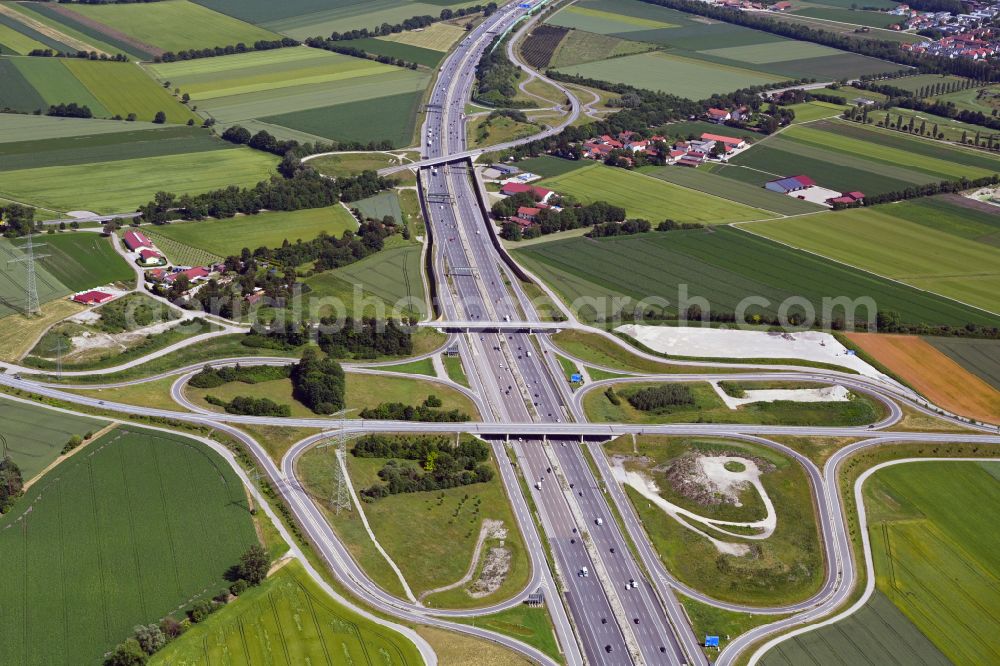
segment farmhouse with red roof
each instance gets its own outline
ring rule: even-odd
[[[142,248],[149,248],[151,249],[155,247],[151,241],[143,234],[139,231],[133,230],[127,230],[123,236],[123,242],[130,251],[136,252]]]
[[[539,200],[545,202],[554,192],[546,188],[540,187],[514,182],[508,182],[502,186],[501,193],[508,196],[524,193],[531,193]]]
[[[99,305],[110,301],[113,297],[113,295],[102,291],[91,290],[73,296],[72,300],[78,303],[89,305]]]

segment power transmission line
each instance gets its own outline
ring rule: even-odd
[[[7,263],[23,263],[26,267],[26,298],[27,302],[26,315],[35,315],[40,313],[40,305],[37,290],[35,264],[35,259],[42,259],[50,255],[36,255],[34,251],[35,248],[44,246],[45,244],[34,244],[33,239],[33,230],[29,230],[27,237],[27,244],[19,247],[24,251],[25,255],[16,259],[12,259]]]

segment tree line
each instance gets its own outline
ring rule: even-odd
[[[360,413],[362,419],[426,422],[462,422],[469,421],[471,417],[466,413],[458,409],[446,410],[439,409],[442,403],[436,396],[431,395],[420,404],[415,406],[397,402],[384,402],[375,407],[364,408]]]
[[[316,322],[297,323],[289,322],[273,323],[265,329],[250,330],[249,338],[264,338],[283,348],[295,348],[314,341],[324,353],[335,358],[371,359],[386,356],[405,356],[413,353],[412,337],[409,330],[393,319],[381,320],[366,317],[360,320],[348,317],[339,324],[331,318],[323,318]]]
[[[274,417],[291,417],[291,407],[287,404],[279,404],[268,398],[260,398],[252,396],[237,396],[228,402],[212,395],[206,395],[204,399],[207,403],[221,407],[229,414]]]
[[[369,502],[395,494],[431,491],[488,482],[493,478],[494,472],[487,462],[489,458],[489,446],[480,440],[466,438],[453,445],[446,438],[429,436],[404,436],[368,435],[357,441],[351,451],[353,456],[363,458],[390,458],[377,474],[383,483],[373,485],[359,492],[362,498]],[[419,466],[400,464],[400,460],[414,461]]]
[[[244,366],[237,364],[233,366],[224,366],[215,368],[208,364],[190,379],[188,385],[197,388],[215,388],[227,383],[236,382],[251,384],[288,378],[291,371],[291,365],[275,366]]]
[[[254,51],[260,51],[299,46],[300,42],[289,37],[282,37],[281,39],[271,40],[258,40],[249,46],[242,42],[232,45],[208,47],[197,49],[186,49],[175,52],[167,51],[154,57],[153,61],[157,63],[165,63],[229,55]]]
[[[106,61],[121,62],[128,62],[128,56],[122,53],[111,55],[94,51],[78,51],[72,52],[68,51],[54,50],[50,48],[32,49],[28,54],[30,57],[48,57],[71,58]]]
[[[382,64],[386,64],[414,70],[418,69],[418,63],[389,55],[370,53],[363,49],[321,37],[307,38],[305,42],[308,47],[321,49],[353,57],[376,61]]]

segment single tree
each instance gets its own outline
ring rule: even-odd
[[[240,558],[240,563],[238,568],[240,577],[244,579],[249,583],[256,586],[263,582],[270,567],[270,559],[267,553],[261,545],[255,544],[248,549]]]

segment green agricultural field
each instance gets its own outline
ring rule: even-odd
[[[403,637],[339,604],[328,596],[305,571],[299,562],[293,561],[273,574],[260,586],[241,595],[239,599],[195,626],[152,658],[151,666],[200,666],[223,662],[232,666],[252,666],[263,663],[287,666],[328,661],[333,654],[351,664],[395,666],[417,666],[422,663],[416,648]]]
[[[649,51],[655,47],[648,43],[632,41],[610,35],[586,32],[579,30],[570,30],[560,42],[553,53],[549,66],[554,68],[571,66],[594,61]]]
[[[694,99],[703,99],[717,93],[724,93],[754,85],[760,85],[782,81],[783,77],[732,66],[724,66],[696,59],[666,54],[661,52],[651,52],[588,63],[559,69],[563,73],[631,85],[636,87],[666,92]]]
[[[7,108],[23,113],[32,113],[47,107],[45,101],[38,92],[19,70],[12,59],[0,56],[0,76],[5,84],[0,87],[0,108]]]
[[[185,49],[232,45],[242,42],[250,44],[258,40],[272,40],[280,38],[274,33],[210,10],[187,0],[166,0],[150,4],[98,5],[74,4],[71,11],[100,25],[99,30],[110,35],[138,41],[165,51],[177,51]]]
[[[988,153],[952,146],[939,142],[841,120],[820,120],[806,125],[795,125],[753,147],[730,160],[730,166],[714,169],[721,175],[761,185],[778,176],[805,174],[815,179],[821,186],[842,191],[861,190],[870,195],[901,190],[914,185],[961,178],[976,178],[1000,172],[1000,158]]]
[[[8,454],[20,468],[25,481],[32,479],[59,457],[63,447],[73,435],[84,436],[87,432],[96,433],[106,426],[109,422],[80,415],[63,413],[23,403],[0,399],[0,432],[6,440]]]
[[[179,88],[223,124],[244,124],[253,119],[267,123],[267,128],[274,133],[274,126],[282,126],[314,137],[367,143],[372,140],[388,139],[401,146],[411,143],[419,102],[430,79],[429,73],[401,68],[315,49],[301,47],[150,66],[156,78]]]
[[[0,150],[7,150],[5,144],[40,140],[102,135],[153,129],[166,129],[161,126],[150,123],[118,121],[41,116],[8,113],[0,115]]]
[[[978,126],[931,114],[918,112],[908,109],[894,107],[888,110],[890,114],[890,123],[899,126],[901,117],[904,128],[908,127],[911,119],[914,123],[914,130],[918,136],[922,135],[933,137],[935,127],[944,140],[953,142],[962,143],[963,136],[972,144],[976,136],[980,136],[980,145],[991,139],[995,139],[1000,133],[988,129],[982,126]],[[884,112],[879,111],[869,118],[884,123]]]
[[[138,53],[128,45],[111,37],[105,37],[96,31],[76,21],[69,20],[54,3],[34,2],[5,3],[6,8],[13,11],[7,12],[11,19],[15,18],[22,24],[26,24],[39,33],[47,33],[56,44],[49,45],[55,50],[72,51],[80,50],[102,52],[111,55],[121,52],[138,57],[144,57],[148,54]]]
[[[146,65],[150,72],[160,81],[169,81],[183,93],[189,93],[195,102],[203,103],[213,99],[319,83],[345,82],[355,78],[396,71],[395,67],[375,62],[302,46],[201,59]]]
[[[981,217],[992,239],[1000,234],[1000,220],[986,213],[949,205],[941,200],[918,200],[887,207],[863,208],[754,224],[747,227],[750,232],[845,263],[994,312],[1000,312],[1000,254],[998,246],[962,236],[952,231],[957,224],[967,228]]]
[[[26,283],[27,273],[24,250],[22,249],[27,239],[14,239],[0,238],[0,261],[5,270],[0,270],[0,318],[16,313],[24,314],[27,307]],[[45,265],[38,261],[35,268],[37,292],[39,303],[43,304],[61,297],[67,296],[72,291],[49,272]],[[38,253],[41,254],[43,248],[39,248]],[[39,239],[35,242],[43,242]]]
[[[988,527],[987,517],[1000,506],[1000,463],[928,462],[905,463],[878,471],[864,488],[877,587],[941,653],[915,643],[938,663],[989,664],[1000,660],[1000,647],[988,638],[1000,629],[1000,617],[982,610],[1000,604],[1000,580],[997,575],[1000,537]],[[972,516],[968,509],[974,506],[979,510]],[[893,663],[915,663],[897,658]]]
[[[323,174],[336,178],[356,175],[367,170],[376,171],[386,167],[399,165],[404,162],[393,154],[380,152],[348,152],[346,153],[327,155],[309,160],[308,164]],[[400,177],[397,173],[395,177]]]
[[[458,621],[506,634],[537,648],[558,662],[562,661],[562,655],[552,627],[552,621],[546,608],[533,608],[522,605],[496,613],[478,616],[468,619],[458,619]]]
[[[834,117],[840,115],[848,106],[819,101],[812,101],[789,106],[788,108],[795,113],[794,123],[809,122],[826,118]]]
[[[873,423],[885,416],[883,407],[866,396],[854,394],[849,402],[806,403],[790,402],[770,402],[752,403],[734,410],[727,407],[709,383],[689,384],[696,403],[692,405],[646,412],[636,409],[626,399],[638,391],[663,384],[653,383],[618,384],[613,387],[621,399],[621,405],[614,405],[602,391],[592,391],[584,397],[583,404],[588,420],[593,422],[654,424],[661,423],[745,423],[773,425],[832,426],[858,426]],[[746,388],[752,390],[756,386],[748,382]]]
[[[514,254],[559,293],[569,303],[580,297],[626,296],[632,299],[626,309],[629,313],[638,301],[653,296],[677,302],[680,284],[687,284],[689,297],[703,296],[715,312],[733,312],[741,300],[752,295],[766,298],[769,303],[760,310],[775,317],[779,303],[794,294],[813,302],[816,313],[821,313],[823,297],[873,298],[879,309],[898,311],[903,322],[962,326],[971,322],[992,326],[1000,322],[1000,317],[839,264],[810,253],[799,251],[731,227],[714,227],[710,233],[703,230],[658,232],[633,236],[593,240],[582,238],[554,241],[514,250]],[[863,319],[867,316],[863,307],[856,314]],[[603,314],[614,316],[615,307]],[[629,266],[629,271],[621,271],[620,266]],[[749,307],[749,314],[759,310]],[[583,316],[594,316],[589,310]],[[673,312],[671,304],[665,310]]]
[[[366,217],[381,220],[386,216],[390,216],[398,223],[404,222],[404,218],[401,208],[398,194],[394,191],[384,191],[372,197],[353,202],[349,204],[352,208],[356,208]]]
[[[775,467],[762,475],[761,480],[775,507],[778,522],[775,531],[767,540],[754,541],[752,554],[741,556],[723,554],[701,533],[684,527],[629,486],[625,490],[657,551],[669,570],[683,582],[718,599],[760,605],[776,605],[804,599],[820,588],[824,573],[823,559],[808,480],[804,469],[796,462],[768,449],[732,440],[717,439],[640,436],[635,443],[641,458],[636,458],[631,438],[620,438],[605,444],[605,454],[624,456],[626,466],[653,477],[666,500],[682,502],[698,515],[722,518],[725,505],[700,504],[675,492],[661,471],[671,461],[688,452],[709,454],[728,453],[759,458]],[[740,495],[748,502],[738,511],[749,512],[754,507],[758,510],[752,519],[762,519],[763,503],[754,490]],[[727,542],[749,544],[739,538],[712,532],[713,536]]]
[[[244,489],[229,465],[201,444],[180,436],[122,426],[88,445],[87,450],[68,459],[28,491],[0,521],[0,555],[9,574],[0,581],[0,593],[9,601],[0,608],[0,622],[9,629],[0,645],[0,662],[7,664],[75,664],[100,663],[103,654],[131,633],[136,624],[154,622],[203,598],[210,598],[228,585],[224,577],[246,549],[257,541]],[[17,525],[17,529],[3,530],[4,525]]]
[[[964,368],[1000,390],[1000,341],[950,337],[928,337],[924,339]]]
[[[436,68],[445,55],[444,51],[422,48],[412,44],[381,38],[371,38],[351,40],[351,47],[362,49],[369,53],[401,59],[431,68]],[[439,23],[433,25],[445,25]]]
[[[193,153],[207,151],[234,149],[234,145],[223,141],[202,128],[183,126],[164,126],[145,123],[138,124],[115,121],[88,120],[83,122],[108,125],[118,131],[114,133],[97,133],[90,135],[60,137],[0,143],[0,172],[32,168],[77,165]],[[25,116],[26,119],[44,120],[46,116]],[[29,135],[35,130],[26,123],[24,128]]]
[[[95,94],[80,81],[65,64],[63,59],[51,58],[19,58],[12,61],[20,74],[34,89],[45,102],[44,110],[48,105],[72,101],[89,107],[94,115],[104,118],[112,115],[97,98]]]
[[[0,54],[9,55],[26,55],[33,50],[46,48],[46,45],[38,41],[9,25],[9,18],[7,22],[0,19]]]
[[[700,51],[700,53],[735,61],[756,64],[769,64],[801,59],[817,58],[843,53],[835,49],[810,42],[791,41],[787,43],[781,43],[779,47],[772,43],[767,43],[737,46],[730,46]]]
[[[38,251],[49,256],[39,260],[39,264],[45,267],[55,278],[72,291],[81,291],[98,286],[118,282],[130,283],[134,281],[134,274],[131,268],[112,246],[109,238],[96,233],[82,232],[69,232],[46,236],[39,240],[46,245]]]
[[[552,24],[598,34],[608,34],[623,33],[679,27],[676,23],[624,13],[617,13],[608,9],[592,7],[590,3],[581,3],[574,6],[566,7],[547,21]]]
[[[877,28],[886,28],[891,25],[899,23],[901,17],[879,12],[821,7],[808,7],[795,10],[794,15],[806,16],[825,20]]]
[[[413,144],[417,115],[423,96],[423,90],[409,92],[379,98],[264,117],[263,121],[324,137],[330,140],[348,142],[353,141],[362,143],[387,141],[394,147],[405,147]]]
[[[209,220],[163,225],[156,228],[155,235],[223,257],[239,254],[244,247],[253,250],[261,247],[279,248],[284,240],[294,243],[298,240],[311,240],[323,232],[339,238],[346,229],[354,230],[358,225],[349,212],[339,205],[329,207],[287,212],[270,212],[219,220]]]
[[[1000,86],[992,85],[981,88],[973,88],[935,96],[931,99],[953,104],[960,110],[969,110],[975,112],[981,112],[990,116],[994,110],[1000,108]]]
[[[194,247],[159,234],[159,226],[156,231],[148,230],[143,233],[150,239],[172,264],[180,266],[205,266],[223,261],[225,257]]]
[[[56,210],[89,210],[100,213],[112,213],[132,210],[149,201],[158,190],[195,194],[232,185],[251,186],[269,176],[277,162],[275,157],[247,148],[215,151],[208,160],[203,153],[195,153],[60,167],[48,167],[5,172],[0,188],[0,196]]]
[[[885,595],[877,590],[870,600],[855,613],[831,626],[823,627],[779,644],[767,653],[761,661],[762,666],[791,666],[807,663],[823,666],[853,666],[860,663],[875,663],[885,666],[910,666],[917,663],[929,666],[947,666],[951,663]]]
[[[530,567],[522,539],[495,462],[492,458],[487,464],[496,472],[491,481],[437,491],[398,494],[363,504],[365,515],[378,541],[396,563],[416,597],[463,579],[471,564],[483,520],[501,520],[508,531],[503,546],[511,552],[511,567],[502,585],[493,593],[477,599],[465,592],[464,586],[426,596],[426,604],[432,607],[475,607],[499,601],[522,589],[529,579]],[[328,496],[332,489],[332,468],[336,448],[326,447],[309,450],[298,463],[306,487],[317,496]],[[379,482],[378,472],[388,459],[355,457],[349,453],[346,459],[354,488],[356,492]],[[360,521],[353,512],[337,516],[327,512],[327,518],[342,535],[356,534]],[[350,549],[360,554],[359,563],[367,569],[371,565],[381,568],[385,562],[371,562],[380,556],[372,551],[367,537],[362,530],[359,535],[368,544],[351,542]],[[399,525],[407,525],[408,529],[400,530]],[[496,540],[487,544],[496,547]]]
[[[585,167],[591,164],[586,161],[575,161],[547,155],[527,159],[517,162],[516,166],[523,171],[530,172],[548,178],[557,177]]]
[[[688,190],[670,183],[634,172],[597,164],[540,182],[560,194],[568,195],[584,203],[603,201],[625,208],[629,217],[648,219],[655,224],[668,218],[681,222],[699,222],[711,224],[772,217],[762,210],[693,190]]]
[[[112,116],[117,115],[126,117],[133,112],[140,121],[152,121],[158,111],[164,111],[168,123],[185,124],[191,119],[200,125],[201,119],[186,106],[182,104],[161,86],[152,81],[140,68],[128,63],[106,63],[75,59],[64,59],[64,64],[70,71],[87,89],[93,93]]]
[[[888,82],[891,86],[909,91],[915,93],[922,88],[926,86],[932,86],[936,84],[943,84],[964,83],[969,81],[963,77],[951,75],[931,74],[915,74],[915,75],[892,79]]]
[[[691,190],[695,190],[781,215],[793,215],[821,211],[821,207],[810,202],[772,192],[763,188],[723,178],[703,169],[694,169],[672,166],[642,169],[645,174]]]
[[[262,16],[268,14],[274,18],[267,18],[259,22],[272,30],[300,39],[321,35],[328,35],[335,31],[343,32],[388,23],[392,25],[414,16],[426,15],[439,16],[443,9],[456,9],[481,3],[476,0],[461,0],[455,3],[444,0],[365,0],[361,2],[354,0],[339,0],[318,4],[313,0],[307,0],[305,6],[298,7],[299,2],[289,8],[274,10],[257,7],[265,0],[252,0],[239,4],[248,5],[236,11]],[[207,4],[223,2],[232,7],[233,0],[201,0]]]
[[[372,314],[382,307],[397,308],[402,311],[425,314],[426,308],[420,258],[422,247],[414,242],[401,245],[389,246],[376,254],[344,267],[320,273],[304,279],[303,283],[311,289],[310,296],[318,298],[334,298],[353,309],[363,307],[365,313]],[[355,299],[356,293],[360,293],[362,300]]]

